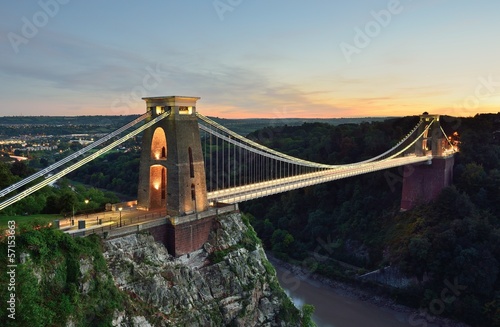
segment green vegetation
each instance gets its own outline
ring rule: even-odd
[[[41,223],[41,226],[45,226],[57,219],[61,219],[63,217],[59,214],[36,214],[38,215],[22,216],[0,216],[0,229],[7,228],[8,224],[7,225],[8,221],[14,221],[18,224],[22,224],[30,222],[35,220]]]
[[[356,282],[355,274],[390,265],[419,280],[419,284],[407,290],[387,290],[403,303],[426,308],[442,294],[448,283],[461,285],[460,294],[452,301],[446,302],[442,314],[465,321],[474,326],[500,325],[500,200],[500,115],[484,114],[469,118],[441,117],[441,123],[448,136],[457,131],[460,142],[460,152],[456,157],[454,172],[454,186],[445,189],[435,201],[402,213],[399,209],[403,174],[398,168],[350,178],[306,188],[241,204],[240,208],[249,214],[244,219],[253,225],[265,248],[272,250],[277,257],[297,263],[315,260],[312,267],[315,271],[331,277]],[[374,157],[397,143],[418,122],[418,116],[357,124],[343,124],[335,126],[320,122],[274,127],[268,122],[266,127],[249,135],[254,140],[272,148],[303,159],[331,164],[350,163]],[[139,153],[132,151],[128,153],[113,153],[92,162],[71,175],[72,179],[95,186],[113,190],[133,196],[137,189]],[[37,194],[13,206],[9,215],[40,212],[70,212],[67,203],[75,204],[75,210],[81,210],[86,190],[69,191],[64,181],[60,189],[46,188]],[[29,172],[20,163],[10,166],[0,163],[0,188],[5,188]],[[253,250],[259,239],[250,231],[238,246]],[[213,261],[222,260],[227,253],[220,251],[212,256]]]
[[[357,124],[365,122],[380,121],[386,120],[388,118],[378,117],[356,118],[327,118],[323,119],[315,118],[285,118],[263,119],[256,118],[244,119],[229,119],[214,117],[209,117],[209,118],[231,130],[241,135],[246,135],[255,131],[270,127],[289,126],[299,126],[305,123],[323,123],[332,125],[351,124]]]
[[[460,153],[456,155],[453,186],[444,190],[434,202],[421,205],[407,212],[400,212],[402,171],[395,169],[368,174],[290,192],[240,204],[240,209],[258,218],[250,220],[266,248],[272,250],[277,257],[294,263],[310,265],[312,270],[330,277],[358,283],[353,277],[359,272],[373,270],[390,265],[419,280],[420,284],[404,291],[387,289],[402,303],[427,308],[439,298],[442,291],[454,283],[461,286],[460,292],[439,314],[462,320],[474,326],[493,326],[500,315],[500,170],[500,115],[479,115],[473,118],[454,119],[442,116],[441,123],[449,135],[457,131],[460,138]],[[416,116],[382,122],[334,126],[316,123],[293,127],[270,128],[252,133],[252,137],[270,147],[304,159],[332,164],[354,162],[375,156],[397,142],[416,122]]]
[[[254,251],[257,249],[257,245],[261,244],[261,242],[252,226],[249,221],[251,217],[242,213],[242,219],[246,226],[247,226],[247,230],[243,233],[241,241],[237,244],[225,249],[215,251],[209,254],[208,258],[211,262],[215,264],[223,261],[228,254],[241,248],[244,248],[249,251]]]
[[[258,236],[250,222],[250,221],[253,217],[242,212],[241,216],[242,220],[248,229],[243,233],[243,236],[241,242],[242,246],[251,252],[252,251],[256,250],[257,246],[261,245],[261,241]]]
[[[231,246],[231,247],[221,250],[216,250],[209,254],[208,259],[212,264],[216,264],[222,262],[227,255],[232,252],[236,250],[241,247],[235,246]]]
[[[68,179],[63,179],[58,182],[58,187],[47,186],[33,194],[8,207],[0,212],[0,218],[4,221],[5,217],[16,216],[30,216],[42,214],[59,214],[67,217],[76,214],[104,210],[105,204],[119,202],[118,198],[114,193],[93,188],[88,188],[82,185],[70,186]],[[3,189],[35,172],[23,162],[16,161],[15,163],[10,165],[0,161],[0,189]],[[27,185],[35,185],[38,180]],[[11,196],[16,195],[16,191],[8,195]],[[17,192],[22,192],[22,187],[21,189]]]
[[[16,320],[7,318],[8,311],[2,310],[1,320],[4,326],[59,326],[64,325],[70,320],[74,322],[76,326],[111,326],[111,320],[116,309],[123,310],[126,304],[126,296],[116,288],[108,271],[103,255],[99,237],[74,238],[57,230],[47,228],[35,229],[41,222],[35,221],[18,227],[21,233],[16,236],[16,255],[17,259],[16,276]],[[0,292],[0,297],[4,303],[9,296],[7,287],[1,287]],[[5,273],[0,275],[0,281],[1,285],[7,285],[9,276]],[[4,239],[0,244],[1,251],[7,254],[7,243]],[[1,256],[0,260],[4,268],[7,264],[7,256]]]
[[[304,304],[304,305],[302,308],[302,327],[314,327],[316,326],[312,320],[312,316],[314,312],[314,306],[308,304]]]
[[[117,152],[111,153],[96,159],[92,162],[82,167],[68,175],[70,179],[81,182],[85,184],[123,194],[132,198],[136,198],[138,185],[139,173],[140,151],[136,150],[125,153]]]

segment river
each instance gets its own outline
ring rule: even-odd
[[[315,312],[312,318],[318,327],[404,327],[417,326],[436,327],[440,325],[424,322],[416,317],[414,313],[412,321],[410,314],[379,306],[359,299],[343,290],[337,290],[310,278],[299,278],[273,262],[276,269],[278,278],[280,283],[297,307],[301,307],[304,303],[311,304],[315,307]]]

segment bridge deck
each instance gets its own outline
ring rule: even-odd
[[[316,172],[264,182],[243,186],[236,187],[210,192],[207,195],[209,202],[237,203],[284,192],[304,187],[372,172],[405,165],[428,162],[432,162],[432,156],[424,156],[418,157],[413,155],[404,157],[364,164],[345,166],[333,169],[329,169]]]

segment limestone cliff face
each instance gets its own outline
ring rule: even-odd
[[[239,213],[231,213],[217,219],[218,228],[212,232],[209,240],[201,250],[179,258],[173,258],[162,244],[158,243],[148,234],[136,234],[105,241],[105,250],[104,255],[116,285],[128,294],[134,306],[121,312],[117,311],[113,319],[113,325],[120,326],[285,326],[301,326],[300,312],[293,305],[279,285],[274,270],[268,261],[262,248],[258,242],[252,229],[243,222]]]

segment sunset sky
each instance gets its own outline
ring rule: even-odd
[[[427,112],[468,117],[479,112],[500,112],[500,0],[324,0],[320,1],[278,0],[221,0],[187,1],[159,0],[151,1],[41,0],[36,1],[2,1],[0,5],[0,115],[95,115],[139,114],[145,111],[143,96],[181,95],[201,97],[197,109],[205,115],[229,118],[247,118],[403,116]]]

